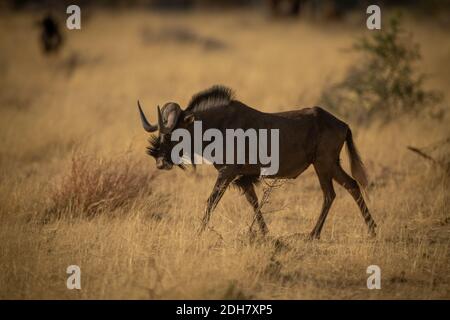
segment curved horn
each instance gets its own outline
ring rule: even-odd
[[[167,128],[170,130],[172,130],[175,126],[177,118],[177,113],[174,111],[173,111],[169,113],[167,120]]]
[[[164,126],[167,130],[172,131],[175,127],[177,123],[179,117],[181,113],[181,109],[179,105],[175,103],[170,103],[164,110],[166,116],[166,120],[167,120]]]
[[[154,132],[158,130],[158,125],[151,125],[146,118],[141,107],[139,100],[137,102],[141,120],[144,130],[148,132]]]

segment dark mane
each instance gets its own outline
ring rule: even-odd
[[[234,99],[234,95],[233,90],[229,88],[221,85],[215,85],[210,88],[200,92],[194,95],[191,99],[185,111],[201,111],[216,107],[224,106],[230,103]]]

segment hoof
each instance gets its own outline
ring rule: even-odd
[[[268,235],[269,231],[266,227],[265,229],[260,230],[262,236],[265,237]]]
[[[207,226],[203,225],[197,230],[197,236],[201,236],[204,231],[206,227]]]
[[[375,238],[376,236],[376,226],[374,223],[371,227],[370,225],[368,232],[369,238]]]

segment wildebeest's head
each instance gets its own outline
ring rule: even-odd
[[[154,132],[159,131],[159,135],[152,135],[149,140],[150,145],[147,149],[147,153],[151,156],[155,158],[157,168],[162,169],[169,170],[174,166],[171,157],[171,152],[176,142],[171,141],[171,135],[174,130],[178,128],[185,128],[195,120],[193,114],[182,110],[177,103],[170,102],[165,104],[161,110],[159,106],[157,107],[158,117],[158,125],[151,125],[144,115],[144,113],[138,100],[138,106],[143,127],[148,132]],[[184,166],[178,165],[182,168]]]
[[[229,88],[219,85],[215,85],[208,89],[195,94],[191,99],[186,108],[183,111],[178,104],[173,102],[166,103],[161,109],[157,106],[158,116],[158,124],[154,125],[150,124],[146,118],[138,101],[138,106],[143,127],[148,132],[155,132],[159,130],[159,135],[152,135],[150,138],[150,145],[147,149],[147,153],[155,158],[157,168],[169,170],[173,167],[173,163],[171,157],[172,150],[176,142],[171,141],[171,135],[174,130],[179,128],[188,129],[195,120],[206,119],[204,113],[201,117],[202,112],[206,112],[209,110],[215,110],[219,107],[228,105],[233,100],[234,96],[233,91]],[[215,118],[219,114],[214,114]],[[182,164],[178,166],[183,168]]]

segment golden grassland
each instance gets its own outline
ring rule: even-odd
[[[256,298],[273,299],[409,299],[450,298],[448,177],[440,169],[407,150],[406,145],[426,146],[449,135],[448,118],[439,122],[420,117],[399,120],[384,126],[359,127],[351,123],[356,142],[371,177],[369,209],[379,226],[377,239],[368,239],[364,222],[353,200],[341,187],[335,185],[337,196],[319,241],[306,241],[304,236],[311,230],[319,214],[322,196],[314,171],[310,168],[302,176],[275,189],[263,209],[270,231],[270,239],[251,241],[247,232],[252,220],[251,208],[237,190],[228,190],[211,219],[213,229],[198,237],[196,233],[205,203],[215,180],[215,169],[201,166],[197,171],[157,171],[153,160],[145,154],[147,136],[140,126],[135,103],[140,98],[150,119],[156,120],[155,105],[174,100],[185,106],[193,93],[219,82],[234,88],[240,100],[266,112],[316,105],[322,86],[339,78],[358,57],[345,51],[356,37],[364,33],[364,20],[356,19],[342,23],[319,24],[301,20],[271,21],[258,12],[166,14],[132,11],[120,13],[107,11],[87,14],[80,31],[66,32],[67,46],[54,58],[43,57],[37,45],[38,33],[32,26],[37,15],[3,13],[0,20],[0,298],[39,299],[119,299]],[[445,93],[450,92],[450,44],[447,31],[426,21],[416,22],[407,19],[407,26],[421,45],[423,56],[422,70],[433,76],[428,85]],[[82,290],[68,290],[66,268],[73,263],[81,267]],[[381,267],[382,290],[368,290],[366,268],[373,263]],[[88,197],[99,198],[94,205],[103,209],[89,215]],[[183,37],[178,30],[187,30],[196,37]],[[95,185],[95,174],[105,185]],[[346,155],[342,152],[343,164],[348,168]]]

